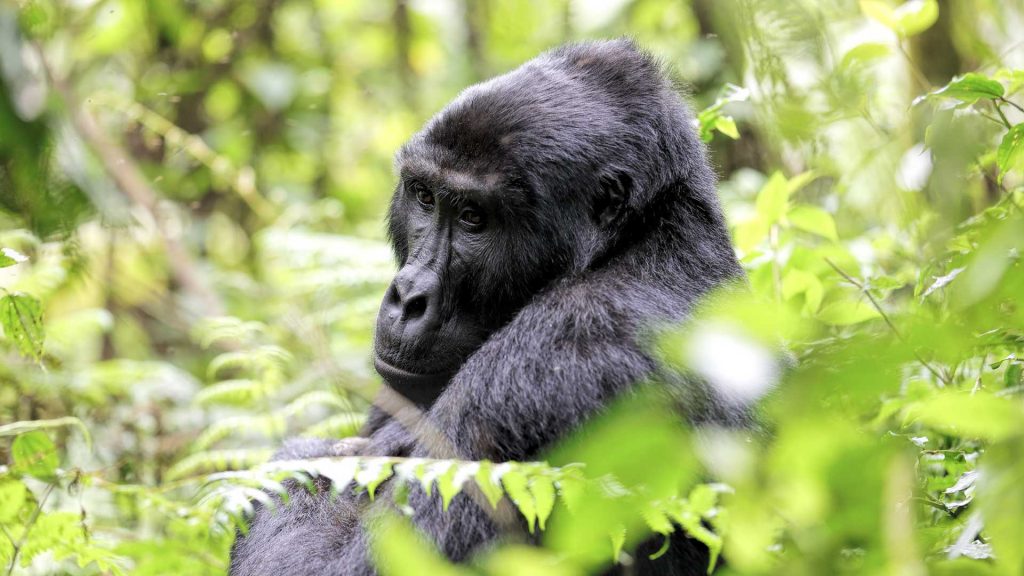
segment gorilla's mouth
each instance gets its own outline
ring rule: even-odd
[[[455,373],[455,371],[449,371],[426,374],[410,372],[395,366],[382,359],[380,355],[374,354],[374,365],[376,370],[384,380],[388,386],[423,409],[429,407],[439,396]]]

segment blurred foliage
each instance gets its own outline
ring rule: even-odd
[[[486,508],[510,501],[543,546],[508,543],[462,567],[449,566],[400,514],[380,518],[375,547],[384,574],[579,574],[634,561],[638,542],[682,529],[725,559],[720,574],[1021,574],[1024,565],[1024,118],[1024,10],[1014,2],[949,0],[795,2],[738,0],[458,0],[187,2],[15,0],[0,4],[0,460],[0,567],[12,573],[222,574],[236,527],[253,500],[268,502],[286,479],[328,478],[337,488],[375,491],[385,480],[439,490],[444,501],[475,495]],[[393,180],[390,156],[425,119],[465,87],[568,40],[629,34],[658,55],[686,84],[721,178],[721,193],[753,294],[707,302],[693,322],[660,339],[658,356],[682,370],[695,371],[739,400],[761,397],[780,341],[796,359],[758,407],[763,430],[742,433],[705,426],[687,430],[642,397],[614,410],[536,464],[348,458],[266,464],[272,449],[290,435],[342,438],[357,432],[378,384],[368,361],[375,307],[394,269],[381,222]]]

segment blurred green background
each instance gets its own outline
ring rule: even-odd
[[[615,411],[594,435],[607,443],[565,449],[552,463],[503,466],[499,482],[486,464],[437,462],[431,477],[449,498],[472,476],[496,499],[504,493],[532,525],[552,514],[541,548],[500,547],[468,568],[450,568],[394,518],[387,520],[386,573],[574,574],[629,560],[633,545],[647,535],[683,529],[726,559],[722,574],[1021,574],[1024,569],[1024,270],[1024,6],[1008,0],[814,1],[770,0],[362,0],[324,1],[1,0],[0,16],[0,463],[0,569],[9,574],[223,574],[237,519],[249,501],[303,470],[268,470],[263,463],[284,438],[296,435],[340,437],[356,434],[379,382],[369,363],[373,321],[381,295],[395,269],[382,227],[395,151],[424,121],[465,88],[569,40],[631,36],[665,63],[692,104],[720,180],[721,197],[752,288],[749,298],[705,306],[704,322],[664,337],[658,352],[665,361],[689,369],[708,326],[749,342],[792,349],[797,364],[760,407],[766,432],[749,438],[713,429],[682,432],[635,406]],[[358,488],[418,477],[391,461],[351,465]],[[609,505],[606,491],[586,489],[588,469],[616,474],[631,497]],[[742,346],[718,352],[737,366],[757,360]]]

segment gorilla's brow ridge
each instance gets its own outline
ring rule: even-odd
[[[495,194],[504,187],[504,177],[500,172],[489,171],[484,173],[440,167],[433,162],[421,160],[404,161],[400,169],[400,176],[403,181],[420,183],[429,187],[434,193],[447,198],[458,198],[482,201],[482,197]]]

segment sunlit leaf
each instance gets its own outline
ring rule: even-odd
[[[785,212],[790,192],[786,177],[781,172],[776,171],[769,178],[758,194],[756,202],[756,206],[759,216],[769,223],[777,222]]]
[[[892,52],[886,44],[870,43],[859,44],[845,53],[842,59],[841,67],[849,67],[855,64],[861,64],[866,63],[886,57]]]
[[[367,459],[362,461],[358,471],[354,478],[357,484],[366,488],[371,500],[374,500],[376,488],[392,475],[392,467],[391,463],[383,459]]]
[[[939,14],[939,6],[937,0],[911,0],[899,6],[892,12],[895,23],[895,30],[903,37],[914,36],[928,29],[937,21]]]
[[[786,217],[792,225],[800,229],[823,237],[834,241],[838,239],[835,222],[831,214],[819,207],[805,204],[800,204],[792,207],[787,214]]]
[[[509,544],[487,553],[478,563],[489,576],[533,576],[537,575],[552,576],[582,576],[584,572],[573,566],[561,555],[533,546]]]
[[[16,250],[7,247],[0,249],[0,268],[4,268],[27,261],[28,258]]]
[[[521,469],[512,468],[502,476],[502,482],[506,493],[517,508],[527,521],[530,533],[533,533],[537,518],[537,509],[533,496],[529,490],[529,479]]]
[[[1002,84],[983,75],[975,73],[968,73],[953,80],[943,87],[915,100],[915,104],[926,98],[951,98],[967,103],[973,103],[981,99],[996,99],[1003,96],[1005,91]]]
[[[715,120],[715,129],[733,139],[738,139],[740,136],[734,119],[730,116],[721,116]]]
[[[530,480],[529,489],[535,503],[538,523],[541,530],[545,529],[547,519],[550,515],[554,507],[556,499],[556,494],[553,480],[545,474],[536,474]]]
[[[830,325],[843,326],[856,324],[881,317],[878,311],[870,304],[861,300],[848,299],[833,302],[821,309],[817,316],[819,320]]]
[[[442,555],[416,531],[408,520],[393,514],[387,514],[380,517],[370,532],[373,555],[377,570],[384,576],[406,576],[412,574],[427,574],[439,576],[467,576],[475,573],[470,570],[453,565],[446,561]]]
[[[12,522],[16,519],[23,505],[27,500],[28,491],[23,483],[15,479],[5,479],[0,481],[0,525]]]
[[[41,304],[37,299],[27,294],[18,292],[5,294],[0,300],[0,324],[3,328],[5,336],[15,344],[22,355],[38,360],[43,354],[44,333]]]
[[[860,8],[865,15],[892,30],[903,37],[913,36],[931,27],[938,18],[939,8],[936,0],[910,0],[901,5],[894,8],[884,0],[860,0]]]
[[[11,454],[13,461],[13,466],[16,471],[47,480],[52,479],[59,464],[59,459],[56,447],[48,435],[40,431],[33,431],[16,437],[11,448]]]
[[[500,479],[495,477],[495,468],[493,464],[487,461],[483,461],[479,463],[474,479],[477,485],[493,508],[496,508],[503,495]]]
[[[905,417],[906,422],[916,422],[954,435],[993,440],[999,440],[1021,432],[1021,427],[1024,422],[1024,411],[1019,404],[1008,398],[1002,398],[979,392],[974,394],[966,393],[952,393],[940,394],[911,405],[906,408]]]
[[[997,151],[997,162],[1000,172],[1000,181],[1005,173],[1013,169],[1024,170],[1024,124],[1018,124],[1012,128],[1005,134]]]

